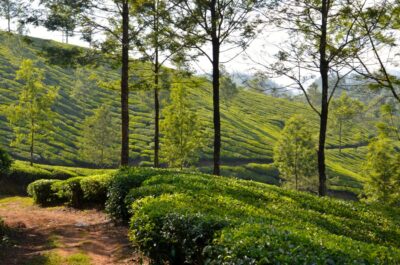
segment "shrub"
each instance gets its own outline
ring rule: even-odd
[[[202,254],[203,248],[208,245],[211,241],[215,232],[223,227],[227,224],[224,219],[217,215],[205,215],[200,213],[196,213],[196,200],[189,196],[182,194],[176,194],[172,195],[161,195],[158,201],[152,197],[147,197],[137,201],[133,205],[133,214],[130,225],[130,239],[140,246],[141,250],[153,260],[157,264],[162,264],[166,262],[170,264],[203,264],[204,262]],[[194,204],[194,208],[187,207]]]
[[[125,198],[131,189],[135,187],[139,187],[145,180],[152,176],[162,174],[167,174],[171,172],[171,171],[165,169],[143,168],[122,168],[113,176],[108,192],[108,196],[105,207],[107,213],[115,220],[126,222],[129,220],[130,215],[128,210],[130,206],[125,204]]]
[[[38,204],[43,206],[58,203],[60,200],[59,196],[58,196],[56,191],[53,186],[61,182],[60,180],[55,180],[41,179],[43,180],[38,180],[28,185],[27,191],[30,196],[33,197],[34,202]]]
[[[309,238],[308,234],[315,231],[295,232],[290,228],[287,229],[276,227],[272,225],[268,226],[257,224],[247,224],[237,228],[228,228],[223,230],[211,245],[207,246],[204,250],[204,254],[210,265],[229,264],[335,264],[397,264],[396,261],[400,256],[400,252],[381,246],[372,245],[350,240],[347,238],[337,237],[334,244],[318,230],[320,241],[325,243],[320,244]]]
[[[1,178],[1,177],[9,173],[9,169],[10,169],[12,163],[12,159],[11,158],[6,151],[0,148],[0,180]]]
[[[102,205],[104,205],[107,199],[107,196],[108,188],[111,182],[112,176],[110,175],[105,174],[101,175],[98,175],[86,177],[81,179],[80,181],[80,185],[83,193],[83,197],[85,202],[94,203]]]
[[[30,166],[28,163],[20,161],[15,161],[12,166],[7,177],[3,181],[3,187],[0,187],[0,193],[12,194],[25,195],[27,191],[27,186],[31,183],[37,180],[42,179],[57,179],[64,180],[76,176],[73,172],[69,172],[65,170],[48,167],[45,168],[40,165]]]
[[[75,178],[71,178],[64,181],[60,181],[52,185],[52,189],[55,190],[58,197],[60,201],[65,202],[71,207],[80,208],[83,206],[83,192],[81,187],[80,182],[82,179],[82,177],[73,177]]]
[[[160,176],[153,176],[144,181],[140,187],[131,190],[125,200],[133,202],[131,212],[130,239],[157,264],[167,263],[174,264],[339,264],[396,264],[400,258],[400,243],[398,239],[400,235],[400,212],[393,208],[380,207],[376,208],[361,203],[345,202],[329,198],[319,198],[310,194],[287,190],[259,183],[221,177],[192,174],[175,174]]]
[[[112,175],[94,175],[96,176],[82,177],[75,177],[65,180],[52,181],[44,180],[40,180],[33,183],[29,186],[29,194],[35,198],[39,196],[39,200],[34,200],[39,204],[45,205],[48,204],[67,203],[69,206],[77,208],[82,208],[85,203],[91,203],[104,205],[107,197],[107,192],[111,179]],[[40,196],[36,194],[40,192]],[[41,203],[43,201],[46,203]]]

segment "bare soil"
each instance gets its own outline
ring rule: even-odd
[[[8,226],[13,231],[9,246],[5,250],[1,250],[0,265],[17,265],[24,264],[27,260],[51,253],[56,253],[62,257],[67,257],[72,254],[81,253],[90,257],[91,264],[98,265],[147,264],[146,260],[133,249],[128,239],[128,229],[123,226],[117,226],[107,218],[103,212],[96,210],[77,210],[65,207],[42,208],[33,204],[30,198],[22,197],[0,198],[0,215]]]

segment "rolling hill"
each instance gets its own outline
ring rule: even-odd
[[[36,156],[39,163],[73,166],[90,164],[79,157],[77,139],[79,139],[84,119],[92,114],[93,110],[106,103],[112,107],[114,117],[119,117],[119,98],[118,91],[107,88],[103,83],[119,81],[119,71],[110,64],[103,63],[97,67],[89,66],[70,67],[66,64],[53,64],[54,61],[68,61],[70,52],[82,49],[52,41],[26,37],[0,32],[0,104],[2,108],[16,100],[21,85],[15,79],[15,73],[22,60],[28,58],[34,60],[36,65],[45,70],[46,84],[59,87],[59,96],[53,108],[57,112],[51,137],[39,142]],[[222,173],[263,182],[277,184],[279,180],[277,171],[272,164],[272,152],[274,144],[288,118],[295,114],[303,114],[307,119],[311,127],[317,132],[317,116],[303,103],[269,96],[252,90],[241,89],[236,96],[221,106],[222,130]],[[329,184],[332,190],[344,190],[358,192],[364,180],[360,170],[366,151],[365,143],[358,143],[351,136],[359,130],[367,131],[365,124],[359,123],[344,138],[344,146],[360,146],[356,149],[352,147],[344,148],[340,156],[336,148],[338,144],[334,129],[329,133],[327,147]],[[130,157],[133,165],[149,165],[152,159],[153,115],[151,91],[132,89],[130,95],[130,113],[131,117],[130,128]],[[204,77],[192,76],[188,80],[195,85],[188,91],[203,123],[208,141],[197,167],[207,173],[211,170],[212,148],[212,104],[211,83]],[[9,150],[15,158],[23,160],[27,158],[27,149],[9,146],[13,136],[4,112],[0,112],[0,145]],[[146,63],[134,63],[132,78],[140,71],[149,71]],[[47,56],[50,49],[59,51],[58,60]],[[163,107],[169,94],[163,91]]]

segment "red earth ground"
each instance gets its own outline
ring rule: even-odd
[[[12,197],[8,198],[0,198],[0,215],[11,230],[18,232],[13,232],[9,245],[5,250],[1,251],[0,260],[0,265],[12,265],[29,264],[29,260],[36,260],[54,253],[58,256],[67,258],[68,256],[80,253],[90,258],[90,264],[97,265],[148,264],[148,262],[132,248],[132,246],[128,239],[128,228],[121,226],[117,226],[112,223],[103,212],[96,210],[76,210],[65,207],[42,208],[33,204],[31,198],[21,197]]]

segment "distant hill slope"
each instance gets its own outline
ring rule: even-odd
[[[53,139],[40,142],[38,146],[38,154],[41,162],[62,165],[86,165],[78,155],[77,140],[80,136],[83,120],[95,109],[103,104],[111,104],[115,117],[119,117],[119,92],[100,87],[91,77],[95,75],[105,81],[119,80],[119,72],[107,64],[97,68],[81,67],[76,69],[50,64],[45,55],[47,48],[56,48],[68,50],[74,47],[50,41],[13,35],[2,32],[0,36],[0,103],[2,107],[16,100],[20,87],[19,83],[15,81],[15,73],[23,59],[29,58],[35,61],[37,65],[45,69],[46,83],[60,87],[59,97],[54,107],[57,115],[54,125]],[[306,104],[271,97],[255,91],[241,90],[235,98],[221,106],[222,120],[222,160],[224,173],[271,183],[277,183],[277,172],[270,164],[272,160],[272,149],[286,120],[294,114],[304,114],[317,133],[317,117]],[[130,95],[131,133],[131,158],[134,164],[152,160],[153,118],[152,97],[150,92],[132,91]],[[329,174],[332,186],[350,186],[358,190],[363,179],[359,172],[366,148],[362,147],[357,150],[350,148],[345,149],[340,157],[335,149],[328,150],[328,158]],[[212,104],[211,83],[203,77],[191,77],[199,85],[190,91],[193,102],[209,134],[208,146],[202,155],[199,167],[206,172],[210,169],[212,154]],[[16,158],[27,158],[27,150],[8,146],[13,136],[5,116],[0,113],[0,144],[9,149]],[[328,148],[335,148],[337,141],[332,131],[328,137]],[[363,145],[346,136],[344,142],[349,145]],[[66,55],[59,60],[68,60]],[[352,130],[365,130],[360,127]]]

